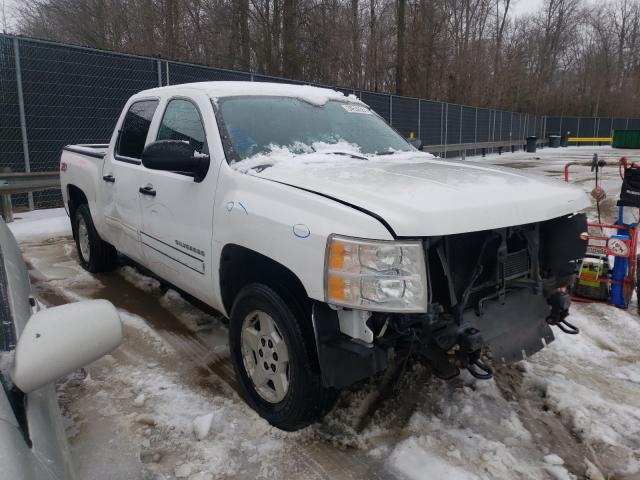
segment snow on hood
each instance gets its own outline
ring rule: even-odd
[[[509,168],[492,166],[470,162],[443,160],[422,152],[398,152],[384,156],[364,155],[351,145],[344,143],[314,146],[315,152],[294,154],[284,148],[274,148],[269,154],[259,155],[231,165],[236,170],[332,197],[374,213],[386,221],[398,237],[430,236],[460,233],[538,222],[577,212],[590,206],[589,198],[580,188],[567,185],[558,180]],[[352,153],[354,157],[330,152]]]

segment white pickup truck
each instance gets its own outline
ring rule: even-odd
[[[329,411],[340,389],[385,370],[391,358],[412,354],[427,361],[436,375],[449,379],[465,369],[478,378],[491,378],[492,364],[513,362],[532,354],[554,339],[550,324],[576,334],[567,320],[570,288],[577,263],[585,254],[586,218],[578,212],[591,204],[583,191],[556,181],[510,169],[436,158],[412,146],[358,99],[329,89],[267,83],[206,82],[151,89],[136,94],[127,102],[108,145],[69,145],[63,151],[60,165],[62,189],[82,265],[92,273],[113,269],[118,253],[143,266],[162,280],[222,313],[229,321],[230,354],[245,400],[272,425],[288,430],[303,428]]]

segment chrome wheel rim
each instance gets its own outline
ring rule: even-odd
[[[262,399],[270,403],[279,403],[284,399],[288,391],[290,378],[288,349],[284,339],[272,317],[265,312],[256,310],[250,313],[244,318],[241,333],[241,344],[243,363],[246,372],[254,386],[255,390]]]
[[[84,218],[79,214],[78,225],[78,242],[81,256],[84,261],[88,263],[90,260],[90,246],[88,230]]]

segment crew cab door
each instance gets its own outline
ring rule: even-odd
[[[143,169],[140,159],[149,134],[152,119],[159,103],[158,98],[135,100],[127,110],[116,137],[105,159],[102,175],[102,187],[105,221],[105,239],[111,243],[121,252],[137,261],[142,261],[140,242],[141,213],[140,206],[140,176]]]
[[[216,163],[212,157],[208,172],[201,182],[194,181],[194,177],[187,174],[142,168],[139,186],[143,192],[140,196],[142,217],[141,242],[145,266],[161,277],[205,302],[213,295],[211,264],[213,208],[218,169]],[[196,152],[210,155],[205,126],[215,127],[212,105],[204,94],[201,98],[195,95],[188,97],[170,97],[163,105],[152,128],[155,132],[154,140],[180,140],[189,142]],[[217,129],[208,136],[217,135]]]

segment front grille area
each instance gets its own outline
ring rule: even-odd
[[[503,277],[506,281],[524,276],[528,274],[530,268],[529,257],[527,249],[523,249],[516,252],[507,254],[504,266]]]
[[[428,247],[428,261],[432,302],[441,304],[446,311],[465,299],[465,308],[476,308],[479,302],[498,296],[510,288],[516,288],[515,283],[530,276],[533,265],[527,236],[535,237],[535,227],[519,226],[494,230],[456,234],[443,237]]]

